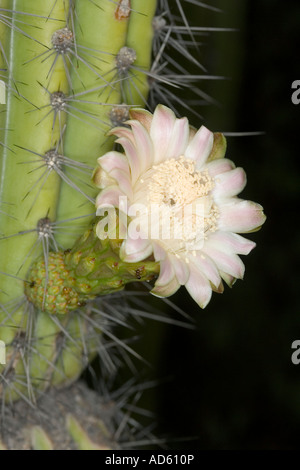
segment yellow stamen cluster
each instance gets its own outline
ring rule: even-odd
[[[214,180],[209,174],[207,170],[199,171],[195,170],[195,162],[182,156],[178,159],[171,158],[158,165],[152,167],[152,172],[147,189],[147,199],[148,205],[159,205],[160,215],[161,232],[163,232],[165,225],[170,224],[172,230],[172,243],[165,244],[167,249],[175,252],[178,257],[182,254],[186,256],[188,252],[196,256],[196,251],[200,249],[209,233],[216,231],[219,212],[217,206],[214,204],[211,192],[215,184]],[[189,212],[185,209],[189,208]],[[199,206],[201,209],[199,213]]]
[[[200,172],[195,170],[195,161],[186,159],[183,155],[177,160],[173,158],[153,167],[154,172],[152,176],[151,181],[148,187],[149,191],[149,202],[161,204],[162,203],[173,206],[182,207],[193,202],[200,197],[207,196],[214,186],[214,180],[209,175],[207,170]]]

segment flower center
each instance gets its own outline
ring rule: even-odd
[[[182,156],[177,161],[173,158],[153,167],[154,172],[148,188],[151,195],[151,203],[166,204],[172,206],[176,205],[181,207],[191,203],[200,197],[207,196],[214,186],[214,180],[209,176],[208,171],[199,172],[195,170],[195,162],[187,159]]]
[[[149,179],[147,195],[147,201],[151,211],[153,207],[159,208],[159,238],[161,241],[166,240],[163,244],[176,253],[192,251],[201,249],[205,239],[209,233],[217,230],[217,220],[219,212],[217,207],[214,203],[211,192],[215,185],[214,180],[209,174],[207,170],[201,171],[196,170],[194,161],[182,156],[178,159],[171,158],[160,164],[152,167],[152,171]],[[169,229],[170,237],[162,236]],[[151,222],[153,225],[153,217]]]

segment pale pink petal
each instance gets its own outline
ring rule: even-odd
[[[165,259],[166,255],[166,250],[158,243],[154,241],[153,244],[153,251],[154,257],[156,261],[161,261]]]
[[[244,275],[245,268],[243,263],[239,257],[239,256],[233,253],[228,254],[213,247],[206,244],[202,250],[203,254],[209,256],[213,261],[216,265],[219,270],[229,274],[237,278],[242,279]]]
[[[237,279],[234,277],[228,274],[221,271],[220,270],[220,274],[222,278],[230,288],[234,285]]]
[[[152,166],[153,162],[153,144],[150,138],[149,134],[142,124],[137,121],[127,121],[131,126],[135,141],[134,143],[140,160],[141,171],[143,172],[147,169]]]
[[[109,174],[118,184],[122,192],[131,200],[133,199],[133,190],[132,185],[131,178],[129,174],[117,168],[116,169],[111,171]]]
[[[152,246],[148,239],[143,239],[139,238],[135,240],[130,238],[126,238],[123,242],[120,249],[120,258],[124,261],[130,263],[134,262],[138,262],[144,260],[150,256],[152,252]]]
[[[196,161],[196,168],[199,169],[204,165],[207,159],[211,152],[213,145],[214,138],[213,133],[203,126],[201,126],[189,144],[185,152],[185,157],[192,160]]]
[[[125,138],[120,138],[116,140],[116,142],[123,146],[125,152],[128,159],[129,164],[131,172],[132,181],[133,185],[141,174],[141,162],[140,157],[134,144],[127,139]]]
[[[257,230],[262,226],[266,219],[265,215],[264,215],[262,206],[251,201],[242,200],[237,198],[234,198],[228,203],[219,206],[220,212],[218,223],[219,230],[241,233],[251,232]]]
[[[110,176],[107,172],[102,169],[102,167],[98,166],[95,170],[93,174],[92,179],[93,182],[98,188],[103,189],[107,187],[112,185],[116,185],[116,183],[115,179]]]
[[[120,190],[119,186],[109,186],[109,187],[102,190],[97,196],[95,204],[97,209],[102,208],[109,206],[112,206],[118,208],[119,206],[120,201],[120,197],[125,197],[125,194]]]
[[[128,237],[122,244],[122,252],[125,256],[134,254],[135,252],[139,252],[147,250],[148,252],[149,246],[151,243],[148,239],[144,239],[140,238],[134,239]]]
[[[172,256],[172,263],[176,277],[178,281],[181,285],[184,285],[187,281],[189,277],[190,271],[188,265],[185,260],[175,257],[177,256]]]
[[[205,308],[205,307],[209,302],[211,298],[212,293],[212,289],[210,284],[207,278],[200,273],[194,269],[190,269],[190,276],[185,286],[187,290],[191,296],[197,303],[201,308]]]
[[[210,234],[206,242],[206,246],[213,246],[216,248],[229,254],[232,253],[240,254],[244,255],[248,255],[256,245],[253,241],[247,239],[235,233],[218,231],[217,232]]]
[[[205,165],[205,169],[207,169],[212,177],[214,177],[221,174],[229,171],[235,168],[234,164],[231,160],[223,158],[222,159],[218,159],[210,162]]]
[[[119,127],[116,127],[112,129],[112,130],[108,132],[108,135],[114,135],[120,138],[125,138],[131,142],[132,143],[134,143],[134,137],[132,132],[129,128],[122,126]]]
[[[175,276],[175,273],[173,265],[168,255],[165,259],[160,262],[160,273],[158,278],[155,283],[155,287],[167,285]]]
[[[177,158],[185,153],[186,148],[188,144],[189,136],[189,124],[187,118],[180,119],[176,119],[173,129],[173,131],[170,139],[168,148],[166,150],[165,159],[172,158]]]
[[[174,113],[168,108],[162,105],[158,105],[155,110],[152,121],[151,126],[150,135],[152,139],[154,147],[154,162],[159,163],[164,160],[166,153],[173,135],[173,129],[176,121],[176,117]]]
[[[236,169],[218,175],[215,179],[215,187],[213,190],[214,199],[217,201],[222,198],[229,198],[237,195],[245,188],[246,184],[246,175],[245,171],[241,168],[234,168]]]
[[[149,292],[153,295],[157,297],[163,298],[164,297],[168,297],[174,294],[180,287],[180,285],[177,280],[175,276],[171,279],[169,283],[162,286],[159,286],[155,285],[153,289]]]
[[[117,168],[125,172],[129,172],[129,166],[127,158],[122,153],[114,151],[111,151],[98,158],[97,163],[108,173]]]
[[[153,116],[150,112],[140,108],[136,108],[134,109],[130,109],[129,113],[132,119],[137,120],[144,126],[146,130],[150,133],[150,130]]]
[[[194,257],[190,257],[190,262],[194,265],[196,270],[200,271],[210,282],[215,288],[219,290],[220,287],[222,283],[221,284],[221,279],[219,273],[219,272],[214,262],[209,257],[205,256],[201,253],[196,253],[198,254]]]

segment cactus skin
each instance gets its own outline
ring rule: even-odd
[[[106,136],[111,127],[110,114],[113,108],[123,109],[124,97],[121,92],[121,83],[128,79],[121,76],[115,59],[119,50],[126,46],[130,27],[142,18],[143,28],[138,39],[139,45],[147,51],[147,62],[150,67],[151,40],[153,33],[151,24],[157,0],[150,0],[141,6],[139,0],[121,0],[117,2],[108,0],[57,0],[49,3],[42,0],[5,0],[0,3],[0,15],[9,20],[0,22],[0,64],[7,87],[7,104],[1,114],[0,199],[0,339],[6,343],[6,365],[0,365],[0,398],[8,403],[20,398],[34,404],[40,392],[45,390],[51,383],[65,385],[75,380],[100,348],[103,303],[81,307],[67,318],[51,317],[44,309],[43,301],[34,305],[24,294],[24,283],[29,267],[42,257],[47,273],[47,282],[51,280],[51,257],[59,257],[58,251],[71,248],[80,233],[87,229],[94,217],[95,208],[93,200],[98,191],[91,182],[92,172],[98,157],[105,151],[112,148],[113,140]],[[145,75],[142,85],[134,100],[135,105],[144,104],[147,91]],[[65,291],[70,293],[70,286],[64,285]],[[82,302],[79,298],[75,303],[78,308]],[[25,291],[31,283],[25,282]]]
[[[119,444],[113,439],[114,427],[113,423],[119,421],[117,406],[113,403],[108,403],[95,392],[90,390],[83,383],[79,382],[62,391],[52,390],[40,400],[40,410],[28,407],[22,400],[14,406],[19,420],[9,414],[5,415],[6,424],[6,431],[0,441],[0,450],[115,450],[120,448]]]
[[[106,132],[126,119],[129,105],[155,105],[162,102],[172,108],[171,90],[163,97],[162,87],[169,84],[173,91],[174,103],[178,104],[174,83],[182,72],[178,67],[173,74],[163,50],[168,45],[157,37],[159,61],[151,65],[151,45],[154,32],[152,27],[153,15],[161,16],[167,21],[164,38],[173,34],[173,45],[182,40],[182,32],[168,31],[168,25],[174,26],[176,18],[182,16],[182,26],[187,25],[184,16],[172,0],[90,0],[0,0],[0,17],[5,14],[7,21],[0,21],[0,78],[7,84],[7,105],[0,107],[0,146],[0,339],[6,343],[6,365],[0,365],[0,398],[3,410],[10,410],[3,405],[22,399],[15,406],[25,407],[28,413],[35,410],[38,396],[50,397],[53,390],[43,393],[51,385],[56,387],[69,385],[79,377],[83,370],[98,353],[110,368],[112,360],[107,360],[102,335],[106,334],[115,345],[122,347],[122,351],[133,353],[126,344],[121,345],[111,332],[111,323],[125,323],[126,306],[119,294],[88,301],[85,306],[78,306],[84,299],[76,298],[76,310],[69,309],[65,316],[65,305],[51,310],[51,298],[45,299],[45,287],[51,282],[51,256],[68,264],[68,270],[75,271],[76,246],[72,248],[79,235],[88,231],[95,216],[93,200],[98,191],[90,181],[97,157],[112,149],[113,142]],[[38,421],[33,419],[30,431],[19,438],[18,448],[57,448],[53,434]],[[67,444],[73,448],[97,447],[102,444],[83,435],[85,426],[78,418],[69,416],[67,425],[70,435],[79,440],[77,444]],[[36,276],[42,282],[37,300],[25,295],[36,278],[26,279],[29,268],[37,269],[38,263],[44,263],[46,273]],[[128,68],[116,60],[123,47],[134,50],[135,58]],[[156,267],[149,262],[145,280],[156,274]],[[123,266],[129,283],[137,274],[135,266],[131,272]],[[70,50],[61,51],[59,40],[70,40]],[[14,443],[0,440],[0,448],[14,448]],[[117,257],[117,247],[105,247],[113,253],[113,258]],[[11,424],[7,418],[4,424],[0,422],[8,430]],[[61,393],[72,396],[72,389]],[[101,286],[107,279],[95,283]],[[174,17],[170,12],[175,5]],[[45,411],[51,415],[52,407]]]

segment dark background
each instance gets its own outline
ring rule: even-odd
[[[245,280],[236,282],[231,291],[227,286],[223,295],[215,294],[204,311],[197,307],[183,288],[170,299],[196,320],[196,330],[148,322],[139,330],[143,337],[134,347],[154,366],[148,369],[141,361],[137,367],[144,382],[158,377],[158,385],[145,392],[140,406],[157,413],[158,428],[153,432],[158,436],[167,436],[168,447],[179,449],[295,449],[299,447],[300,423],[300,367],[291,363],[292,342],[300,338],[299,277],[299,187],[300,107],[291,103],[292,82],[300,78],[299,54],[300,16],[300,2],[272,0],[207,0],[208,4],[220,7],[224,12],[216,13],[189,5],[186,11],[193,25],[233,27],[239,30],[228,33],[213,33],[206,37],[200,51],[200,56],[209,73],[228,77],[223,81],[198,82],[200,86],[220,103],[200,109],[204,122],[211,130],[229,132],[264,131],[264,135],[248,137],[229,137],[227,156],[247,171],[248,183],[241,197],[262,203],[268,219],[260,232],[248,236],[258,244],[255,250],[243,259],[246,266]],[[190,113],[191,123],[198,127],[202,123]],[[164,306],[170,315],[179,318],[176,313]]]

